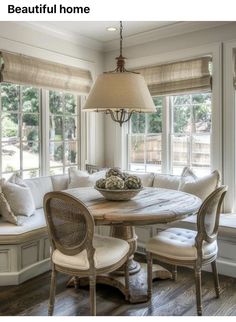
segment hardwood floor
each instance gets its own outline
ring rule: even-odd
[[[97,315],[115,316],[119,315],[124,316],[148,316],[167,315],[171,316],[182,315],[196,315],[195,296],[194,280],[192,271],[188,269],[184,269],[178,268],[178,278],[176,282],[172,280],[155,281],[153,285],[153,297],[151,302],[135,305],[127,303],[120,292],[110,287],[97,285]],[[47,306],[48,302],[50,273],[48,272],[17,286],[0,287],[0,315],[17,315],[38,316],[47,315]],[[220,299],[215,298],[213,283],[213,276],[209,273],[203,271],[202,282],[203,308],[204,315],[236,315],[236,279],[224,276],[220,276],[220,282],[222,291]],[[81,315],[89,315],[89,295],[88,288],[77,289],[64,287],[69,277],[58,273],[57,291],[54,315],[62,315],[66,316]]]

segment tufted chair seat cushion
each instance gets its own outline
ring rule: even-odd
[[[125,241],[117,238],[101,236],[95,235],[94,237],[93,244],[95,248],[95,252],[94,256],[95,266],[98,269],[105,268],[114,264],[115,264],[121,260],[128,254],[129,250],[129,244]],[[62,253],[58,250],[55,250],[52,255],[52,262],[63,267],[79,270],[89,270],[89,264],[87,256],[86,249],[80,253],[73,256],[69,256]]]
[[[146,249],[150,252],[154,254],[172,259],[181,260],[193,260],[197,259],[197,249],[195,246],[195,238],[198,232],[191,230],[179,228],[170,228],[158,233],[155,237],[151,238],[147,244]],[[217,244],[217,240],[212,243],[203,242],[203,259],[207,259],[217,254],[218,249]]]

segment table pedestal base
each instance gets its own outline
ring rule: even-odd
[[[111,273],[98,276],[96,280],[97,284],[105,284],[116,288],[120,290],[124,295],[126,300],[127,300],[131,303],[142,303],[148,301],[147,290],[147,265],[143,263],[140,263],[140,269],[138,273],[130,275],[129,280],[129,294],[126,293],[125,286],[124,276],[115,273]],[[172,274],[168,270],[164,268],[159,265],[153,264],[153,279],[159,278],[160,279],[167,279],[172,278]],[[67,285],[68,286],[78,287],[88,285],[88,278],[75,278],[71,279]]]

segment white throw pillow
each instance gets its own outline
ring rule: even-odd
[[[79,170],[76,168],[69,168],[69,183],[68,187],[69,189],[83,187],[94,187],[97,180],[102,179],[100,178],[105,178],[106,171],[104,170],[99,171],[94,173],[90,175],[88,172]]]
[[[216,170],[209,175],[199,178],[198,178],[194,175],[193,177],[189,176],[187,180],[186,177],[182,177],[179,187],[179,190],[185,192],[192,194],[197,196],[203,201],[217,188],[220,182],[220,176],[219,172]]]
[[[53,184],[53,190],[56,191],[60,191],[68,189],[68,183],[69,179],[68,178],[68,174],[58,174],[60,175],[55,175],[51,176],[52,186]]]
[[[197,179],[198,178],[190,168],[186,166],[186,167],[183,168],[181,175],[181,181],[183,178],[187,181],[190,180],[188,181],[193,181]]]
[[[24,187],[8,182],[6,182],[4,186],[3,185],[2,190],[11,208],[15,215],[31,216],[34,212],[35,209],[34,204],[33,198],[30,190],[28,187]]]
[[[2,216],[6,221],[16,225],[18,224],[18,222],[17,218],[12,211],[2,191],[0,193],[0,212]],[[2,180],[1,183],[2,185]]]
[[[3,178],[1,181],[0,206],[0,210],[2,215],[6,221],[10,222],[17,225],[21,225],[28,217],[34,214],[35,208],[34,201],[30,189],[26,186],[24,182],[19,176],[14,174],[7,182]]]
[[[163,188],[166,189],[178,190],[180,182],[180,179],[181,177],[177,175],[163,174],[155,174],[154,178],[153,187]]]
[[[52,180],[50,176],[47,176],[43,177],[38,177],[24,180],[25,185],[30,188],[30,190],[32,194],[36,209],[42,208],[43,207],[43,203],[44,195],[49,192],[51,192],[53,191],[53,187]]]
[[[141,180],[143,187],[151,187],[153,186],[154,174],[155,173],[143,173],[128,171],[127,173],[130,175],[134,175],[139,177]]]

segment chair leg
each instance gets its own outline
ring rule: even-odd
[[[218,274],[216,262],[216,260],[211,263],[211,264],[213,275],[214,280],[214,284],[215,288],[216,296],[218,299],[220,296],[220,288]]]
[[[90,312],[92,316],[96,316],[96,277],[97,276],[93,275],[89,277],[90,294]]]
[[[56,277],[57,273],[53,264],[52,267],[51,278],[50,293],[48,309],[48,315],[51,316],[53,315],[55,299],[56,287]]]
[[[177,281],[177,266],[175,265],[173,266],[172,275],[172,279],[175,281]]]
[[[127,260],[124,266],[125,272],[125,299],[128,301],[130,297],[129,284],[129,261]]]
[[[148,299],[151,299],[152,295],[152,254],[149,252],[147,252],[147,281],[148,289],[147,291]]]
[[[197,313],[200,317],[202,314],[202,303],[201,286],[201,269],[195,268],[195,277],[196,293],[197,309]]]

